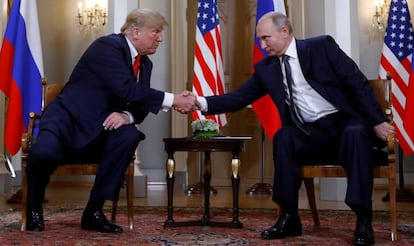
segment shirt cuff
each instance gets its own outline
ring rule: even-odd
[[[200,106],[200,111],[202,112],[206,112],[208,111],[208,107],[207,100],[206,101],[205,97],[203,97],[197,96],[197,99],[200,104],[201,108]]]
[[[124,114],[128,115],[129,119],[129,123],[132,124],[135,122],[134,118],[131,113],[127,111],[123,111]]]
[[[164,94],[164,98],[161,106],[162,110],[162,111],[166,112],[170,111],[169,110],[173,105],[174,98],[174,94],[172,93],[165,92]]]

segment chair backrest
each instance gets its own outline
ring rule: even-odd
[[[29,120],[27,132],[22,135],[21,143],[22,145],[22,159],[27,158],[27,154],[34,140],[34,131],[36,127],[37,123],[41,116],[34,112],[29,112]],[[64,86],[64,84],[47,84],[46,80],[44,77],[42,80],[42,89],[41,106],[42,114],[46,108],[56,97],[60,93]]]
[[[47,84],[46,79],[42,79],[42,113],[48,105],[54,100],[64,87],[64,84],[56,84],[58,83],[52,84]]]
[[[391,83],[390,80],[386,79],[376,79],[374,80],[369,80],[370,84],[373,89],[377,99],[381,106],[381,109],[387,114],[389,114],[388,110],[392,109],[391,108],[391,92],[390,87]]]

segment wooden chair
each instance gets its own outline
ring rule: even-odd
[[[397,223],[396,200],[396,162],[394,150],[394,143],[395,145],[394,135],[387,136],[387,150],[388,160],[386,165],[376,165],[374,168],[374,178],[383,178],[388,179],[390,211],[391,219],[391,240],[393,241],[397,240]],[[313,219],[316,226],[320,225],[315,199],[314,184],[313,178],[321,178],[346,177],[346,173],[342,167],[334,163],[329,165],[325,164],[306,165],[301,167],[301,174],[303,178],[308,198],[310,208],[312,212]],[[391,107],[390,100],[385,100],[385,88],[389,94],[390,92],[390,87],[385,85],[387,80],[370,80],[371,84],[384,112],[391,117]],[[390,83],[390,77],[387,82]]]
[[[42,116],[30,111],[29,117],[30,117],[28,129],[27,133],[23,134],[22,139],[22,215],[21,213],[22,218],[21,231],[25,231],[27,220],[26,214],[27,206],[27,187],[26,164],[28,153],[35,137],[33,134],[34,129],[40,117]],[[80,164],[66,163],[61,163],[52,175],[96,175],[98,168],[98,163],[84,163]],[[134,169],[134,158],[133,156],[125,174],[125,179],[128,216],[128,226],[129,230],[133,231],[133,191]],[[60,92],[64,85],[62,84],[47,84],[45,78],[42,81],[42,112],[53,100]],[[117,203],[115,200],[112,204],[111,222],[115,222],[117,209]]]

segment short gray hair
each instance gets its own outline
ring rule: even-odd
[[[287,16],[279,12],[269,12],[265,14],[259,19],[259,22],[265,19],[271,19],[274,25],[278,30],[283,26],[287,26],[288,28],[289,33],[292,34],[293,30],[292,26]]]

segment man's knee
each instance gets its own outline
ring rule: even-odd
[[[145,139],[145,135],[136,128],[136,127],[132,125],[128,125],[119,129],[121,134],[123,144],[128,146],[133,145],[131,146],[138,145],[138,143],[144,139]]]
[[[40,173],[45,174],[51,174],[61,160],[60,152],[55,149],[56,148],[51,147],[49,148],[41,145],[35,144],[29,153],[28,157],[26,170],[27,174],[39,175]]]
[[[291,134],[289,130],[288,129],[290,128],[281,128],[274,134],[273,138],[273,142],[284,142],[286,140],[290,139],[290,134]]]
[[[369,131],[368,127],[361,123],[357,124],[357,123],[353,124],[350,124],[345,127],[342,135],[344,139],[351,139],[355,140],[362,139],[366,140],[369,136]]]

